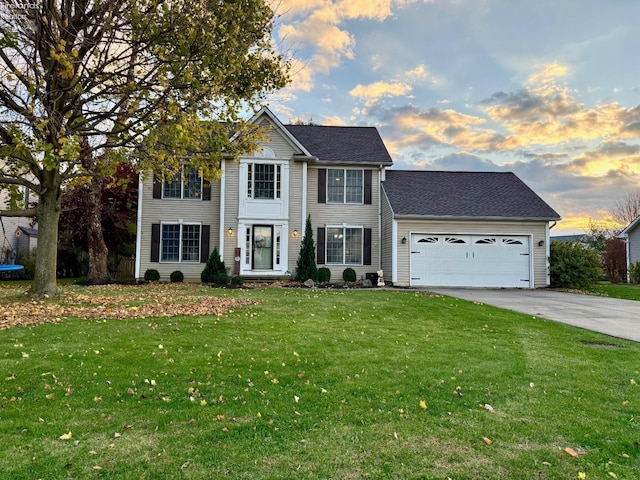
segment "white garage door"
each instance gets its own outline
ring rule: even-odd
[[[516,287],[529,288],[531,284],[530,274],[531,270],[529,236],[485,235],[481,236],[471,235],[437,234],[413,234],[411,240],[411,286],[459,286],[482,287]]]

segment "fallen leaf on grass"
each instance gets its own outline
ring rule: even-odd
[[[68,440],[72,438],[72,432],[70,431],[64,434],[59,437],[60,440]]]
[[[608,474],[611,478],[616,479],[618,478],[616,474],[613,472],[608,472]]]
[[[579,455],[574,449],[570,447],[566,447],[564,450],[565,452],[575,458],[579,457]]]
[[[487,437],[482,437],[483,442],[487,445],[491,445],[493,442],[492,440]]]
[[[578,474],[578,478],[579,480],[583,480],[586,479],[586,473],[582,472],[579,472]]]
[[[420,400],[419,405],[421,409],[426,410],[428,408],[426,402],[424,400]]]

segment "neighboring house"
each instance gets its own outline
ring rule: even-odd
[[[31,226],[32,219],[24,217],[9,217],[1,216],[0,233],[0,264],[4,264],[19,263],[20,258],[28,255],[37,245],[37,230]],[[8,195],[4,191],[0,193],[0,210],[7,208]]]
[[[140,183],[135,278],[142,278],[146,269],[157,269],[165,281],[174,270],[181,270],[187,279],[198,279],[211,250],[216,246],[230,272],[247,278],[288,278],[295,269],[307,215],[311,216],[318,266],[331,269],[331,279],[341,279],[344,268],[352,267],[360,279],[383,268],[385,280],[399,286],[438,285],[496,286],[533,288],[548,285],[549,222],[559,220],[559,216],[513,174],[389,170],[393,162],[375,127],[342,127],[283,124],[265,107],[252,120],[266,129],[268,139],[258,154],[242,157],[239,162],[223,160],[221,180],[209,185],[186,165],[181,179],[168,183],[150,177]]]
[[[640,216],[638,216],[617,236],[624,240],[626,244],[627,272],[630,272],[630,266],[640,261]]]

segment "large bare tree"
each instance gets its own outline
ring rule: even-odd
[[[625,194],[615,199],[610,208],[610,213],[617,223],[624,228],[640,215],[640,189],[628,190]]]
[[[207,180],[217,178],[221,155],[236,156],[256,145],[252,128],[240,119],[240,113],[256,106],[266,93],[284,86],[288,79],[288,62],[276,52],[271,35],[274,17],[267,0],[41,0],[34,2],[3,0],[0,23],[0,188],[27,187],[38,199],[35,210],[16,203],[0,215],[37,217],[39,234],[33,295],[56,295],[56,253],[62,186],[71,181],[90,181],[91,176],[108,174],[119,161],[137,161],[142,170],[150,168],[172,175],[186,156]],[[232,130],[238,141],[231,144]]]

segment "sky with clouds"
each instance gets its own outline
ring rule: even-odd
[[[630,0],[272,0],[277,16],[274,38],[293,59],[292,83],[270,99],[270,107],[284,123],[300,120],[326,125],[372,125],[378,128],[395,162],[394,168],[411,169],[515,172],[564,218],[553,230],[553,234],[584,233],[591,219],[606,227],[612,202],[640,186],[640,33],[636,24],[640,18],[640,1]]]

